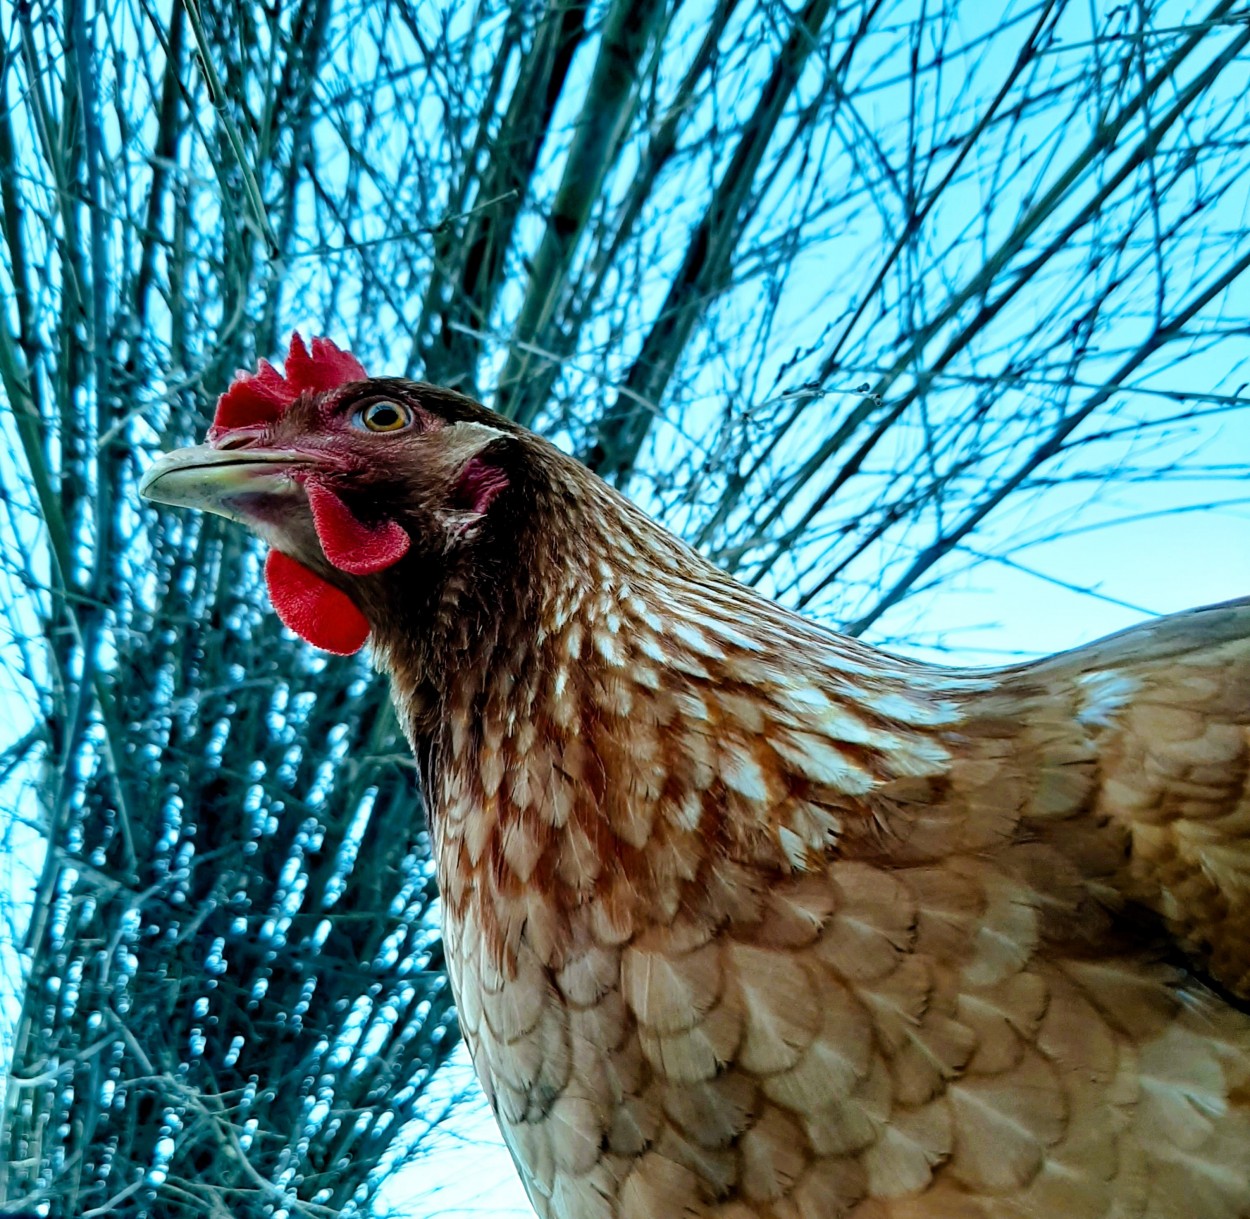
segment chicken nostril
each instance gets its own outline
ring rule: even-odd
[[[222,450],[228,450],[244,448],[263,437],[264,429],[255,427],[236,427],[211,441],[214,448]]]

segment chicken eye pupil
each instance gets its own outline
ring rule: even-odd
[[[394,404],[386,402],[372,404],[366,409],[363,415],[363,421],[366,427],[375,431],[387,431],[396,430],[403,427],[407,421],[407,415],[403,410]]]

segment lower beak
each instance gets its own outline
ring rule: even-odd
[[[299,491],[291,470],[311,464],[307,455],[285,450],[245,449],[223,449],[202,445],[175,450],[162,455],[144,474],[139,485],[139,494],[146,499],[169,505],[195,508],[246,523],[253,521],[259,498],[289,497]]]

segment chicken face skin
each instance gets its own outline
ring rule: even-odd
[[[145,473],[140,493],[155,501],[213,512],[249,526],[268,542],[329,579],[344,571],[322,544],[308,490],[310,482],[332,489],[364,527],[394,520],[416,544],[414,555],[428,558],[446,551],[449,540],[467,533],[507,480],[491,459],[492,449],[503,455],[510,437],[505,425],[484,409],[454,393],[399,380],[352,383],[332,394],[303,394],[279,418],[261,425],[231,428],[203,445],[166,454]],[[390,413],[400,425],[371,430],[367,422]]]
[[[514,438],[508,426],[471,401],[449,391],[404,381],[358,380],[320,392],[299,392],[270,369],[270,391],[287,397],[280,414],[246,422],[258,404],[244,402],[243,422],[238,422],[240,381],[222,397],[215,423],[208,444],[163,455],[145,475],[139,491],[149,499],[209,511],[244,524],[273,547],[264,569],[272,602],[283,623],[315,646],[344,655],[358,650],[368,640],[372,621],[391,616],[397,601],[409,616],[427,612],[458,566],[474,566],[470,556],[491,507],[511,490]],[[507,504],[500,504],[491,516],[507,520]]]

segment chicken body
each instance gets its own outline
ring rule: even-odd
[[[553,447],[457,396],[405,382],[361,382],[328,405],[298,401],[261,435],[273,453],[382,393],[430,417],[409,447],[419,497],[371,488],[371,501],[336,473],[332,508],[402,526],[405,547],[386,569],[350,579],[321,557],[306,519],[279,534],[269,509],[262,528],[353,601],[367,622],[422,774],[444,904],[446,951],[465,1041],[538,1215],[552,1219],[1250,1219],[1250,601],[1179,615],[1044,662],[991,672],[945,670],[895,659],[801,619],[730,580]]]
[[[1178,944],[1230,991],[1247,991],[1247,729],[1250,698],[1250,604],[1187,614],[1047,662],[994,673],[953,672],[904,663],[823,631],[732,583],[588,479],[563,538],[579,540],[575,556],[524,620],[506,624],[455,678],[431,737],[418,714],[408,716],[419,752],[434,748],[430,795],[448,954],[465,1040],[536,1209],[544,1219],[1002,1217],[1250,1216],[1250,1019],[1184,972]],[[472,656],[483,644],[452,632],[449,654]],[[395,671],[400,709],[410,701],[400,666]]]

